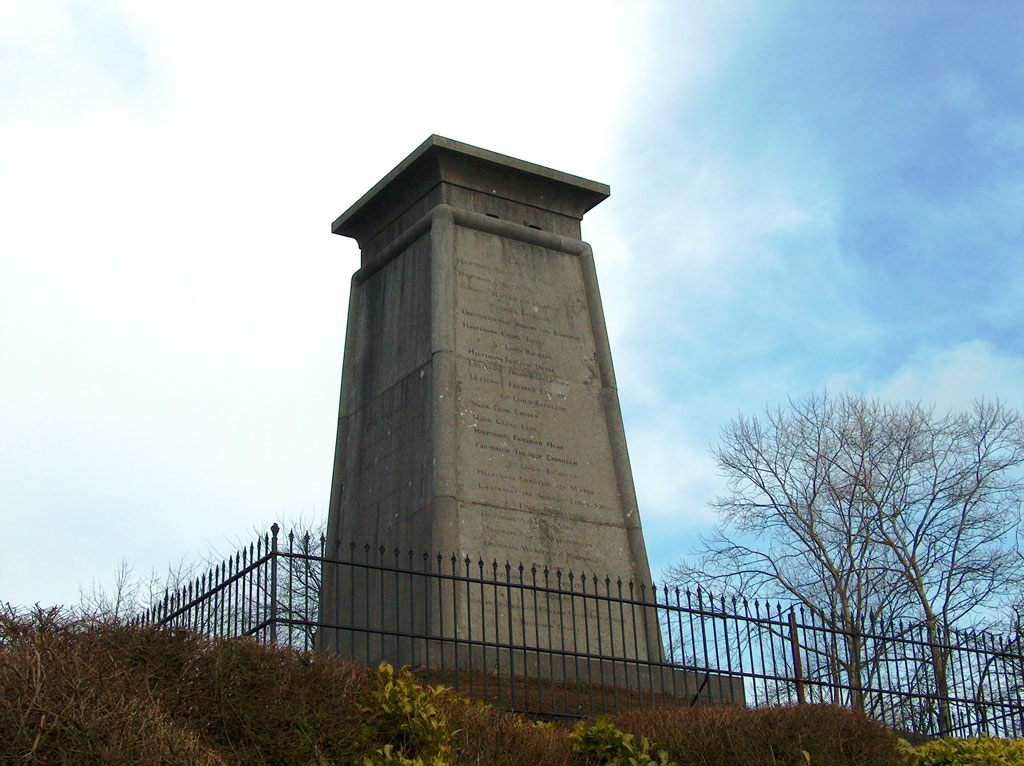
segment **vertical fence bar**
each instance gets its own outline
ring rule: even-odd
[[[1017,638],[1002,642],[1001,651],[1005,663],[1012,668],[1016,668],[1016,672],[1007,677],[1012,680],[1013,688],[1008,690],[1007,701],[1007,713],[1011,719],[1013,737],[1018,738],[1024,735],[1024,700],[1021,695],[1024,687],[1024,652],[1022,648],[1021,639],[1018,633]]]
[[[295,569],[294,531],[289,530],[288,539],[288,553],[287,557],[288,567],[286,603],[286,612],[288,620],[295,619],[294,603]],[[293,634],[296,627],[289,622],[287,626],[287,646],[294,649]],[[307,575],[311,563],[307,560],[303,560],[301,571]],[[309,554],[309,539],[307,534],[303,553]],[[302,590],[304,594],[308,594],[308,578],[303,584]],[[303,609],[303,621],[308,623],[309,619],[305,609]],[[304,636],[308,633],[304,624],[301,629]],[[304,641],[303,649],[306,649]]]
[[[445,640],[446,626],[444,617],[443,598],[443,581],[439,578],[443,571],[443,559],[442,555],[439,551],[436,555],[436,565],[438,578],[435,581],[438,600],[437,604],[439,625],[439,631],[440,636],[439,645],[439,672],[442,678],[444,678],[447,670],[445,660]],[[454,613],[454,603],[453,605],[453,615]]]
[[[705,621],[705,612],[703,602],[703,595],[699,585],[696,592],[698,613],[700,620],[700,626],[702,653],[702,670],[704,670],[704,680],[701,687],[709,686],[710,680],[710,675],[707,671],[709,667],[709,657],[706,626]],[[710,688],[708,688],[708,699],[710,702]]]
[[[734,594],[731,598],[731,610],[733,617],[734,633],[736,645],[736,652],[738,668],[738,678],[734,678],[730,677],[730,694],[732,702],[736,702],[735,697],[735,689],[737,682],[742,686],[745,678],[745,673],[743,665],[742,624],[739,616],[737,602],[737,598]]]
[[[597,631],[597,653],[599,657],[604,655],[604,637],[601,630],[601,602],[596,598],[599,594],[597,574],[594,574],[594,613],[597,617],[595,624]],[[605,604],[608,608],[608,643],[614,645],[615,641],[615,632],[612,626],[614,622],[611,615],[611,578],[605,575],[604,582]],[[618,625],[623,634],[623,645],[626,646],[626,621],[623,617],[623,582],[621,579],[618,583]],[[608,688],[604,681],[604,659],[598,659],[597,666],[601,683],[601,712],[606,711]],[[612,710],[618,713],[618,685],[615,680],[615,664],[611,663],[611,680]],[[584,595],[583,608],[583,621],[588,630],[587,639],[587,654],[595,653],[590,645],[590,621],[587,617],[587,597]],[[623,675],[627,680],[627,699],[629,699],[629,670],[626,666],[624,651]],[[585,594],[587,591],[587,577],[580,578]],[[589,659],[589,663],[593,664],[593,659]],[[609,654],[615,653],[609,650]]]
[[[247,590],[243,600],[243,612],[245,619],[244,634],[249,635],[258,623],[258,614],[254,614],[253,606],[257,603],[259,584],[258,579],[260,570],[252,568],[259,557],[259,552],[256,544],[250,542],[248,559],[245,564],[245,573],[243,577]]]
[[[814,669],[807,672],[808,676],[814,679],[811,689],[811,703],[815,701],[813,691],[817,691],[818,702],[824,702],[824,693],[820,678],[820,673],[822,652],[819,643],[819,637],[824,625],[820,623],[815,626],[815,612],[811,611],[810,621],[812,626],[812,631],[813,649],[809,645],[808,649],[812,652],[815,663]]]
[[[524,697],[524,708],[529,698],[529,675],[527,652],[526,619],[525,585],[523,576],[524,572],[524,567],[521,560],[518,567],[519,577],[518,587],[520,606],[520,628],[521,626],[520,638],[522,650],[522,665],[523,679],[522,690]]]
[[[563,702],[563,709],[567,711],[569,707],[567,666],[565,632],[564,595],[561,568],[556,569],[556,575],[558,598],[558,606],[561,666],[562,674]]]
[[[714,667],[717,671],[722,665],[720,656],[716,614],[715,615],[714,596],[709,591],[708,595],[708,606],[710,610],[710,615],[712,639],[712,644],[714,648],[715,662]],[[722,680],[720,674],[716,674],[719,698],[723,697],[722,690]],[[709,701],[712,700],[710,682],[708,689],[709,697]]]
[[[631,578],[629,579],[627,585],[629,592],[630,618],[630,625],[632,637],[633,649],[632,655],[634,662],[630,663],[626,662],[626,675],[625,673],[626,686],[627,704],[631,705],[632,697],[629,692],[629,670],[631,665],[636,679],[638,696],[642,697],[642,688],[640,678],[640,667],[637,661],[640,657],[638,643],[638,638],[636,626],[636,597],[635,586]],[[628,654],[623,643],[624,654]]]
[[[310,574],[308,581],[310,585],[316,588],[316,599],[315,604],[311,596],[307,597],[304,613],[310,624],[309,628],[305,632],[306,639],[305,648],[310,650],[314,645],[314,640],[323,628],[314,624],[320,621],[321,612],[319,599],[321,590],[327,570],[327,542],[326,535],[322,533],[319,540],[319,561],[313,566],[318,570],[315,576]],[[335,592],[340,593],[341,588],[336,579]],[[339,620],[340,612],[335,612],[335,621]],[[306,591],[309,595],[314,592],[311,588]]]
[[[364,594],[363,609],[365,610],[363,626],[364,641],[366,653],[364,663],[368,665],[371,663],[371,634],[369,630],[372,618],[372,596],[370,586],[370,581],[372,573],[370,557],[372,548],[368,542],[363,546],[364,556],[363,578],[364,586]]]
[[[272,537],[269,554],[270,558],[270,597],[269,602],[270,618],[270,643],[276,646],[277,642],[278,600],[277,596],[278,580],[278,535],[280,528],[278,524],[274,523],[271,528]]]
[[[481,556],[477,561],[480,598],[480,615],[482,659],[481,663],[483,694],[485,700],[489,699],[488,684],[488,669],[487,652],[488,648],[487,641],[487,630],[486,605],[484,579],[484,562]],[[495,650],[495,666],[497,669],[497,650]],[[467,601],[469,601],[469,587],[467,582]],[[495,629],[495,638],[497,633]]]
[[[1023,733],[1018,724],[1024,711],[1018,705],[1016,711],[1013,698],[1014,686],[1019,690],[1024,669],[1019,661],[1014,662],[1010,650],[1010,646],[1003,637],[991,636],[987,647],[983,646],[982,651],[986,653],[978,656],[978,663],[985,662],[984,667],[979,669],[979,686],[985,681],[983,675],[987,675],[993,680],[989,682],[989,706],[998,723],[993,729],[993,735],[1017,739]],[[991,674],[987,673],[990,668],[995,669]]]
[[[538,607],[537,574],[537,568],[535,563],[531,563],[531,578],[533,605],[534,627],[534,645],[536,649],[535,655],[536,675],[540,675],[542,664],[542,659],[540,633],[540,612]],[[537,689],[537,707],[540,708],[541,692],[541,687],[538,682]]]
[[[750,686],[754,700],[754,707],[759,706],[756,667],[756,657],[754,651],[754,645],[751,627],[752,623],[749,608],[749,603],[745,597],[743,603],[744,615],[746,626],[748,653],[751,670],[751,682]]]
[[[393,597],[393,605],[395,641],[394,661],[403,665],[408,664],[402,654],[402,633],[409,630],[403,631],[400,618],[401,608],[400,585],[401,580],[400,573],[400,549],[396,547],[392,550],[394,560],[392,573],[393,577],[394,590]]]
[[[735,702],[733,684],[733,678],[732,657],[729,642],[729,628],[726,607],[726,601],[724,596],[720,596],[720,608],[723,630],[722,634],[725,647],[726,666],[727,674],[726,681],[729,685],[729,696],[730,702]],[[719,700],[724,699],[725,696],[722,690],[722,681],[720,672],[721,666],[720,661],[717,666],[719,672]]]
[[[999,651],[1004,667],[1008,667],[1012,670],[1005,675],[1006,696],[1003,709],[1011,722],[1010,731],[1014,739],[1024,736],[1024,700],[1021,696],[1021,691],[1024,686],[1024,652],[1022,652],[1021,641],[1019,636],[1014,639],[1007,639],[1003,637],[1000,641]]]
[[[460,618],[458,606],[458,574],[456,554],[453,552],[449,558],[451,579],[451,610],[453,623],[452,628],[452,653],[453,657],[452,670],[454,677],[454,687],[457,692],[460,688],[460,667],[459,663],[460,633]],[[471,608],[467,600],[466,608],[468,621],[468,613]]]
[[[224,632],[224,637],[229,638],[234,637],[235,633],[234,630],[236,622],[238,618],[238,612],[236,604],[236,593],[237,581],[234,576],[236,569],[235,562],[239,554],[236,550],[235,557],[229,557],[227,563],[225,596],[226,610],[226,622]]]
[[[252,618],[252,634],[257,642],[265,645],[267,636],[266,607],[267,597],[269,593],[269,580],[267,568],[264,561],[265,552],[269,547],[269,532],[262,538],[258,538],[256,554],[253,563],[253,575],[254,587],[252,599],[249,608]]]
[[[579,653],[577,636],[578,636],[576,617],[576,596],[574,584],[574,573],[570,569],[568,574],[571,614],[573,652],[574,674],[574,679],[577,695],[577,710],[580,710],[582,702],[581,695],[581,675],[579,669]],[[593,709],[592,700],[591,701],[591,710]]]
[[[637,628],[636,614],[637,596],[635,587],[631,578],[628,584],[630,596],[631,626],[633,641],[633,657],[639,660],[640,656]],[[639,661],[633,662],[636,677],[638,697],[641,702],[643,697],[642,684],[640,676],[641,668]],[[629,686],[628,675],[627,671],[627,695]]]
[[[505,567],[506,579],[505,577],[506,591],[506,610],[508,637],[508,654],[511,704],[514,706],[516,702],[515,683],[514,648],[512,607],[513,605],[513,599],[511,585],[511,565],[507,559]]]
[[[783,658],[783,671],[785,675],[787,662],[784,643],[777,651],[774,640],[775,635],[780,638],[780,644],[783,634],[783,630],[781,614],[781,606],[776,601],[776,617],[772,619],[770,603],[766,608],[768,620],[770,655],[772,662],[772,676],[775,684],[776,704],[784,704],[780,690],[785,688],[787,697],[785,701],[788,701],[788,683],[785,677],[779,675],[778,664],[778,656],[781,651]]]
[[[979,731],[982,731],[982,725],[988,730],[988,709],[991,708],[992,716],[992,735],[997,736],[1006,734],[1005,719],[1000,720],[1008,700],[1006,692],[1000,688],[1000,676],[1005,675],[997,670],[989,675],[988,670],[997,662],[998,649],[995,643],[995,637],[990,635],[986,646],[986,634],[982,632],[979,652],[971,657],[976,657],[978,663],[986,659],[986,655],[989,655],[984,668],[980,668],[977,680],[972,673],[972,690],[978,711]],[[991,682],[988,683],[988,703],[984,702],[984,687],[990,678],[995,684],[994,691]],[[1009,719],[1012,724],[1013,715]],[[977,664],[971,661],[971,665]]]
[[[498,697],[498,705],[501,706],[503,681],[502,679],[500,627],[501,623],[499,615],[498,582],[498,564],[496,559],[493,558],[491,568],[491,578],[490,583],[493,596],[494,630],[495,658],[495,665],[496,681]]]
[[[690,637],[690,643],[693,659],[693,669],[695,681],[697,687],[690,702],[691,706],[695,704],[698,700],[701,689],[701,684],[698,673],[699,669],[699,665],[697,651],[697,643],[695,635],[694,622],[694,612],[692,608],[692,599],[691,592],[688,587],[685,591],[687,604],[687,619]]]
[[[888,660],[889,642],[889,635],[885,632],[884,621],[878,614],[873,614],[871,621],[871,629],[875,636],[872,656],[875,662],[876,669],[877,687],[875,691],[875,708],[877,712],[876,718],[885,722],[889,722],[891,728],[892,706],[886,702],[886,697],[889,686],[890,665]],[[891,714],[887,718],[887,710]]]
[[[581,573],[580,579],[583,596],[583,617],[585,636],[585,652],[587,656],[588,678],[588,684],[591,696],[590,700],[591,710],[593,710],[593,687],[590,677],[591,669],[594,661],[591,656],[595,653],[591,645],[590,636],[590,620],[588,614],[588,608],[586,592],[587,579],[585,573]],[[604,675],[604,661],[598,659],[601,704],[602,712],[606,712],[607,698],[607,690]],[[598,647],[596,653],[599,657],[603,654],[600,613],[600,605],[597,601],[595,605],[597,636]],[[594,591],[596,596],[598,591],[597,584],[598,580],[596,574],[593,575]]]
[[[234,635],[239,636],[243,635],[246,629],[246,578],[244,573],[247,562],[246,548],[243,548],[235,568],[236,580],[234,584],[234,610],[236,612],[236,628],[234,628]]]
[[[891,621],[891,625],[894,629],[897,637],[896,644],[895,668],[897,680],[896,690],[901,710],[901,725],[907,726],[913,715],[914,699],[902,691],[910,688],[911,668],[913,646],[907,633],[905,624],[901,620],[897,622]]]
[[[802,705],[806,703],[800,648],[797,633],[797,622],[794,609],[791,608],[789,612],[789,636],[793,660],[794,676],[796,681],[797,699],[798,704]]]
[[[556,710],[555,693],[555,682],[554,663],[555,655],[553,651],[555,647],[552,640],[551,594],[550,590],[551,586],[549,565],[545,564],[543,569],[547,635],[547,640],[546,644],[548,651],[548,675],[551,680],[550,689],[551,708],[550,712],[554,713]],[[564,689],[565,683],[564,674],[561,680]]]
[[[428,575],[430,560],[429,554],[425,550],[421,557],[421,565],[420,570],[423,587],[424,636],[422,643],[422,651],[425,663],[427,684],[431,683],[431,638],[434,632],[430,613],[430,591],[431,581]]]
[[[467,620],[467,632],[469,640],[472,642],[473,638],[472,618],[471,591],[470,576],[471,578],[471,561],[470,556],[466,555],[463,562],[466,579],[465,585]],[[469,694],[472,698],[474,690],[474,677],[473,646],[471,642],[469,649],[468,663],[469,689]],[[482,632],[484,620],[480,619],[481,630]],[[486,665],[481,668],[486,672]],[[481,643],[485,640],[481,636]]]
[[[680,599],[680,588],[674,587],[676,617],[680,649],[680,664],[685,674],[686,664],[686,653],[684,639],[685,634],[682,623],[683,608]],[[694,646],[692,639],[693,634],[692,625],[692,614],[687,611],[687,621],[690,628],[691,640],[691,647]],[[689,679],[684,675],[684,694],[689,697]],[[696,652],[693,648],[694,666],[696,665]],[[687,591],[687,597],[689,601],[689,591]]]
[[[334,574],[334,599],[333,612],[336,624],[332,630],[334,641],[335,652],[340,652],[341,638],[341,632],[340,627],[345,624],[341,604],[343,580],[342,576],[343,566],[347,566],[348,578],[348,628],[349,649],[348,656],[356,658],[355,605],[355,581],[356,543],[353,539],[349,541],[347,564],[342,563],[341,538],[335,538],[333,546],[334,553],[332,567]],[[321,578],[328,562],[322,562]],[[326,642],[320,642],[320,645],[326,647]]]
[[[606,574],[605,581],[605,600],[610,648],[608,653],[615,657],[615,637],[613,613],[614,598],[610,590],[611,580],[610,576]],[[625,623],[621,615],[621,599],[622,595],[621,586],[621,579],[617,580],[617,594],[619,599],[620,613],[619,628],[620,653],[622,660],[622,674],[624,678],[628,678],[628,666],[626,659]],[[616,664],[613,660],[610,664],[612,678],[613,702],[615,710],[619,709],[617,670]],[[597,610],[599,620],[598,626],[600,629],[600,603]],[[595,593],[598,588],[595,584]]]
[[[685,693],[688,705],[693,706],[697,701],[701,682],[699,672],[698,650],[694,626],[694,612],[692,606],[692,595],[689,587],[684,590],[686,602],[685,608],[680,601],[680,589],[675,589],[677,613],[677,623],[684,669],[688,667],[690,671],[688,678],[684,677],[685,683]],[[685,638],[687,631],[689,635],[690,658],[687,662]],[[684,613],[686,617],[686,631],[683,627],[682,618]],[[691,697],[691,681],[693,689]]]
[[[386,579],[385,575],[386,571],[384,567],[387,549],[381,544],[376,549],[375,565],[373,571],[378,583],[376,590],[379,597],[377,606],[376,627],[381,632],[373,634],[378,643],[380,653],[383,657],[387,657],[387,646],[386,641],[387,637],[383,631],[386,623],[386,605],[385,601]],[[398,627],[396,620],[395,630],[396,634]],[[397,660],[392,658],[393,662]]]
[[[979,734],[984,731],[987,717],[983,691],[975,674],[976,659],[980,656],[974,651],[979,639],[984,642],[985,632],[978,634],[973,631],[955,632],[956,639],[955,644],[956,657],[955,662],[959,669],[960,689],[959,696],[963,698],[963,720],[956,725],[966,726],[970,732],[973,724],[974,731]],[[953,657],[951,648],[951,663]]]
[[[669,642],[669,650],[666,658],[669,668],[660,668],[660,673],[662,677],[662,687],[664,687],[664,673],[668,671],[671,675],[673,705],[678,707],[678,694],[676,684],[676,677],[677,673],[674,667],[672,667],[675,663],[675,649],[672,630],[672,616],[669,603],[668,588],[663,584],[662,588],[663,594],[665,620]],[[661,623],[661,614],[658,610],[657,592],[654,596],[656,608],[656,622],[660,627]]]
[[[523,678],[522,691],[524,695],[524,706],[529,697],[529,682],[528,680],[530,675],[528,667],[526,630],[526,611],[524,573],[524,567],[521,560],[518,567],[519,579],[517,587],[519,593],[520,609],[520,636],[522,655],[522,666]]]

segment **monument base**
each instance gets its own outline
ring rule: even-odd
[[[581,217],[610,194],[606,185],[433,135],[334,222],[332,231],[358,240],[362,264],[352,279],[327,538],[338,560],[324,564],[320,601],[321,647],[365,660],[516,677],[527,675],[553,683],[625,688],[699,687],[698,679],[662,667],[663,650],[657,608],[645,600],[643,585],[651,580],[629,462],[593,255],[581,236]],[[443,551],[451,559],[416,559],[410,551]]]
[[[743,683],[722,673],[681,667],[666,662],[660,648],[659,614],[663,620],[666,606],[628,597],[638,589],[605,586],[605,593],[598,593],[596,581],[564,578],[576,588],[571,591],[552,588],[550,572],[505,568],[503,580],[495,568],[473,567],[468,561],[421,559],[427,568],[412,567],[416,557],[380,550],[363,560],[326,561],[323,570],[348,586],[330,610],[338,619],[320,627],[317,648],[359,660],[374,668],[383,661],[423,673],[495,679],[499,687],[521,685],[524,679],[569,694],[581,687],[612,697],[636,695],[683,704],[702,702],[744,702]],[[691,648],[679,647],[689,656]]]

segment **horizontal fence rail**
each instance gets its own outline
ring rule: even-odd
[[[328,554],[324,538],[281,534],[276,523],[268,534],[162,600],[138,619],[143,624],[184,628],[221,638],[249,636],[260,642],[299,649],[331,651],[373,665],[383,660],[410,667],[427,682],[439,682],[506,709],[547,716],[583,716],[644,706],[727,702],[757,706],[802,703],[838,704],[860,710],[897,730],[925,736],[1024,736],[1024,655],[1020,642],[990,633],[951,630],[941,641],[929,641],[925,625],[877,619],[867,631],[842,631],[823,616],[802,608],[627,581],[566,570],[352,544]],[[333,604],[320,604],[323,579],[332,583]]]

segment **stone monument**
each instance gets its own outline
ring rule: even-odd
[[[327,541],[346,557],[351,542],[376,548],[437,552],[515,566],[518,562],[651,583],[591,248],[580,239],[582,215],[610,194],[606,185],[433,135],[336,220],[332,232],[357,240],[362,264],[352,279]],[[366,616],[368,577],[325,565],[320,622],[336,626],[346,613],[374,635],[374,620],[390,620],[407,634],[426,635],[441,616],[464,623],[475,609],[486,614],[497,595],[417,596],[439,607],[406,619],[399,614]],[[649,618],[634,618],[615,614],[616,630],[640,637],[623,650],[638,660],[661,658],[659,633]],[[407,665],[420,661],[400,648],[374,639],[373,653]],[[550,638],[521,615],[524,625],[520,641],[565,644],[566,635]],[[320,645],[345,652],[341,632],[323,629]]]

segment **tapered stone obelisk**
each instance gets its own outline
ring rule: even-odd
[[[334,222],[333,232],[358,240],[362,263],[352,280],[328,532],[329,547],[346,559],[352,546],[401,550],[399,564],[406,565],[406,552],[435,552],[465,560],[531,565],[650,584],[650,578],[591,248],[580,237],[582,215],[609,195],[608,186],[433,135]],[[442,616],[471,622],[473,607],[486,614],[488,596],[420,594],[421,609],[383,606],[392,615],[362,616],[372,604],[393,601],[390,594],[371,594],[371,581],[344,568],[325,566],[320,621],[333,626],[357,619],[376,643],[374,619],[389,621],[407,633],[425,636]],[[632,619],[640,639],[621,649],[638,659],[659,659],[661,642],[648,620]],[[564,635],[549,639],[525,617],[521,640],[566,645]],[[358,640],[324,629],[320,645],[343,652]],[[375,644],[381,656],[410,663],[398,645]],[[607,616],[624,635],[622,616]]]

